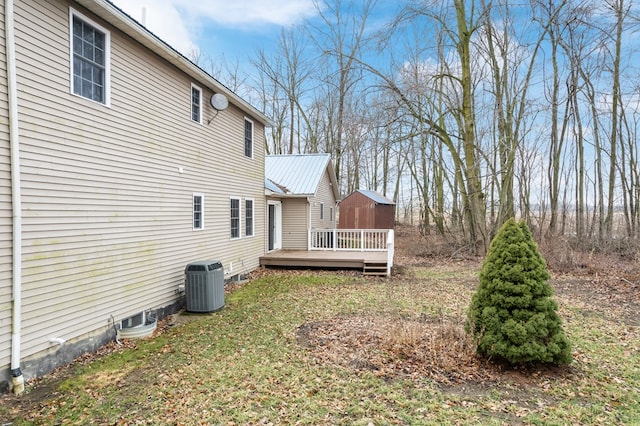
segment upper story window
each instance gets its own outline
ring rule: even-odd
[[[200,194],[193,194],[193,230],[200,230],[204,229],[204,195]]]
[[[110,49],[110,33],[105,29],[72,9],[70,9],[71,55],[71,79],[72,93],[109,106],[109,91],[110,67],[109,63]]]
[[[231,239],[235,239],[240,238],[240,198],[230,198],[230,235]]]
[[[324,203],[320,203],[320,213],[319,211],[320,219],[323,220],[324,218]]]
[[[191,87],[191,119],[198,123],[202,123],[202,91],[199,87],[192,84]]]
[[[253,122],[245,117],[244,124],[244,153],[246,157],[253,158]]]

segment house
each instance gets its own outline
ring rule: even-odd
[[[339,192],[337,181],[330,154],[274,155],[265,155],[265,191],[267,206],[267,231],[266,252],[282,249],[287,250],[306,250],[309,246],[309,229],[330,229],[336,227],[336,209]]]
[[[357,190],[352,193],[339,202],[339,223],[338,227],[342,229],[394,229],[395,219],[395,203],[377,192],[368,190]]]
[[[152,314],[159,318],[182,307],[185,264],[204,259],[220,259],[226,279],[259,267],[259,258],[265,251],[267,206],[264,184],[264,129],[269,119],[106,0],[6,0],[4,13],[0,14],[0,116],[0,294],[0,391],[24,379],[44,373],[112,340],[118,327]],[[290,200],[280,193],[269,201]]]
[[[338,229],[336,210],[339,193],[332,163],[329,154],[303,154],[299,155],[266,155],[265,160],[265,190],[267,206],[267,242],[266,253],[260,257],[260,264],[267,267],[307,267],[316,268],[361,269],[364,275],[390,275],[394,260],[394,233],[392,227],[388,229]]]

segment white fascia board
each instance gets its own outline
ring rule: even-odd
[[[228,97],[232,102],[244,112],[259,121],[264,125],[269,127],[274,125],[273,121],[203,70],[185,57],[176,50],[149,31],[110,2],[103,0],[75,0],[75,2],[98,16],[147,48],[216,93],[221,93]]]

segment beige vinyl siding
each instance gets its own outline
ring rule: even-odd
[[[4,23],[4,8],[0,8],[0,63],[0,371],[4,365],[10,365],[11,342],[12,290],[12,213],[11,190],[10,155],[7,98],[6,49]]]
[[[167,306],[178,300],[174,290],[183,282],[185,265],[193,260],[220,259],[226,268],[233,262],[235,274],[255,269],[265,246],[259,237],[229,240],[229,197],[254,198],[255,236],[264,235],[264,216],[263,125],[254,119],[254,159],[244,158],[244,114],[234,105],[216,115],[207,102],[212,93],[203,82],[194,81],[96,17],[77,7],[78,11],[111,31],[111,101],[110,108],[69,93],[69,3],[32,0],[16,4],[18,67],[20,91],[23,203],[23,357],[50,350],[49,337],[75,339],[109,327],[111,315],[117,321],[144,310]],[[190,88],[192,82],[203,88],[203,125],[190,120]],[[204,231],[192,231],[192,193],[204,194]]]
[[[306,198],[288,198],[283,200],[282,205],[282,248],[290,250],[307,250],[308,246],[307,240],[308,236],[308,213],[309,205]]]
[[[325,172],[321,179],[315,196],[311,198],[311,227],[317,229],[323,229],[336,228],[335,217],[335,209],[336,201],[330,183],[330,179],[328,173]],[[320,204],[324,203],[324,219],[320,219]],[[334,221],[330,221],[330,208],[334,208]]]

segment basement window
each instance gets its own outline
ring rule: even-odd
[[[145,316],[144,312],[141,312],[137,314],[122,320],[120,325],[120,329],[130,328],[134,327],[139,326],[145,323]]]

